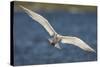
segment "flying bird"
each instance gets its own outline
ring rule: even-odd
[[[97,52],[86,43],[84,41],[77,37],[69,36],[63,36],[57,33],[49,23],[47,19],[44,18],[44,17],[37,13],[24,7],[25,6],[20,5],[21,8],[34,20],[41,25],[42,25],[43,28],[48,32],[51,37],[51,38],[48,39],[50,43],[50,44],[59,49],[61,49],[60,44],[59,46],[59,42],[69,44],[71,44],[80,48],[84,50],[84,51],[93,52]]]

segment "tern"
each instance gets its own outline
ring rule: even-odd
[[[71,36],[64,36],[57,33],[49,23],[47,19],[44,18],[44,17],[37,13],[31,10],[28,10],[30,9],[23,7],[25,6],[19,5],[25,12],[27,14],[34,20],[41,25],[42,25],[43,28],[48,32],[51,37],[51,38],[48,39],[50,43],[50,44],[59,49],[61,49],[60,44],[59,46],[59,42],[67,44],[70,44],[78,47],[84,50],[84,51],[93,52],[97,52],[86,43],[84,41],[77,37]]]

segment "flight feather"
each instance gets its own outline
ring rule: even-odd
[[[38,14],[35,12],[26,8],[21,5],[20,4],[21,9],[22,7],[24,11],[34,20],[41,24],[46,30],[50,35],[51,36],[53,36],[56,32],[55,31],[49,23],[48,20],[47,20],[42,16],[39,14]]]
[[[66,43],[74,45],[86,51],[87,51],[91,52],[90,51],[94,52],[96,51],[89,46],[88,47],[88,43],[87,45],[84,41],[77,37],[67,36],[61,36],[61,41],[62,43]]]

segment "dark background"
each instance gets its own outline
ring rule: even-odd
[[[50,37],[47,32],[40,24],[33,20],[32,19],[32,18],[27,15],[23,10],[18,7],[16,8],[15,5],[14,17],[14,25],[13,23],[14,28],[13,32],[14,36],[14,65],[24,65],[39,64],[43,64],[60,63],[78,62],[87,61],[93,61],[97,60],[97,54],[92,52],[89,53],[89,52],[84,51],[81,49],[75,46],[67,44],[60,44],[62,48],[62,50],[60,50],[50,45],[50,42],[49,44],[48,40]],[[69,36],[75,36],[81,38],[83,40],[90,46],[95,50],[97,50],[97,37],[96,39],[97,33],[97,24],[96,26],[97,20],[97,13],[94,9],[90,11],[84,9],[83,11],[81,7],[80,5],[80,7],[81,9],[75,8],[74,6],[69,10],[67,10],[56,7],[58,9],[50,9],[54,6],[48,8],[48,9],[44,8],[39,8],[39,6],[38,7],[36,7],[40,9],[38,9],[34,11],[38,13],[47,19],[52,26],[59,34]],[[35,9],[37,8],[33,8],[33,10]],[[16,9],[18,8],[21,10]]]

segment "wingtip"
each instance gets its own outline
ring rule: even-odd
[[[19,5],[19,7],[23,9],[25,12],[31,16],[30,11],[31,13],[31,11],[22,5]]]
[[[96,53],[97,52],[93,49],[87,51],[92,52]]]
[[[18,5],[20,7],[24,7],[22,5]]]
[[[95,52],[97,51],[93,50],[94,53],[97,53]]]
[[[28,11],[28,9],[21,5],[19,5],[19,7],[26,11],[27,9]]]
[[[17,5],[20,7],[24,9],[25,9],[25,7],[21,5]]]
[[[90,50],[95,53],[96,53],[96,50],[92,49]]]

